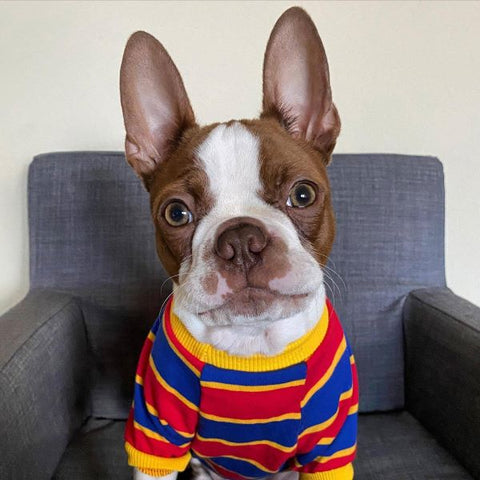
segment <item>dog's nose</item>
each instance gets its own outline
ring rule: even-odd
[[[220,225],[217,231],[215,249],[217,256],[233,265],[248,269],[259,262],[261,258],[261,253],[265,248],[268,242],[268,234],[265,227],[262,222],[250,217],[238,217],[229,220]]]

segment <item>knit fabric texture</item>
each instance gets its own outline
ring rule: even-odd
[[[171,298],[158,317],[143,346],[137,369],[133,401],[125,432],[125,443],[129,464],[152,476],[162,476],[174,471],[183,471],[193,455],[206,466],[225,478],[235,480],[264,477],[285,470],[296,470],[307,480],[350,480],[354,477],[352,463],[356,452],[358,389],[357,373],[353,354],[331,303],[327,300],[322,316],[310,332],[289,345],[282,353],[274,356],[255,355],[248,357],[232,355],[196,340],[174,313]]]

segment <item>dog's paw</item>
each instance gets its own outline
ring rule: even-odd
[[[219,480],[223,477],[218,476],[213,472],[206,469],[198,459],[192,458],[189,465],[191,470],[191,480]]]
[[[173,472],[165,476],[161,477],[154,477],[146,474],[142,472],[135,468],[134,471],[133,479],[136,480],[176,480],[178,473],[179,472]]]

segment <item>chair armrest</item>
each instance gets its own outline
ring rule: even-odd
[[[50,479],[72,435],[81,425],[88,413],[88,351],[85,327],[81,310],[75,299],[67,295],[48,290],[31,290],[21,302],[0,317],[0,479]]]
[[[406,408],[423,423],[436,437],[476,478],[480,478],[480,386],[480,308],[457,296],[446,288],[432,288],[413,291],[407,298],[404,310],[404,321],[406,348]]]

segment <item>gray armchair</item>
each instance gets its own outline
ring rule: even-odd
[[[132,396],[134,373],[139,350],[170,286],[156,257],[147,194],[124,160],[123,154],[114,152],[76,152],[38,155],[30,166],[28,183],[31,290],[23,300],[0,318],[0,479],[13,479],[131,479],[123,448],[123,431]],[[444,283],[444,198],[442,165],[430,156],[372,155],[336,155],[329,170],[337,219],[337,236],[328,269],[328,292],[352,344],[358,365],[360,385],[360,417],[355,480],[480,479],[480,309],[453,294]]]

